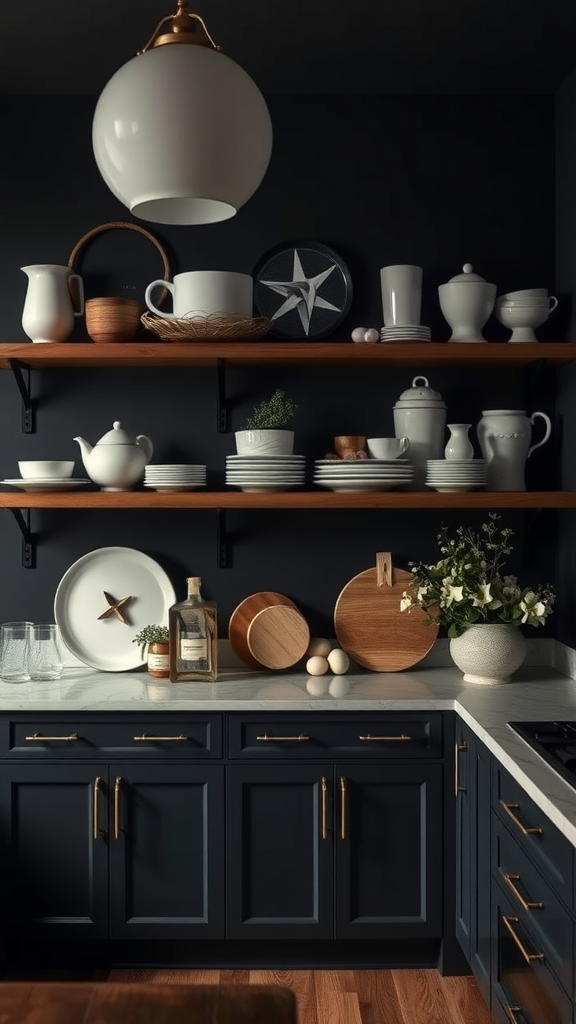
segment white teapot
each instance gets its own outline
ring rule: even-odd
[[[142,477],[146,465],[150,462],[153,452],[152,441],[145,435],[132,436],[122,429],[120,421],[114,421],[113,430],[107,431],[94,447],[82,437],[78,436],[73,438],[79,444],[85,469],[92,481],[100,485],[103,491],[127,491]]]

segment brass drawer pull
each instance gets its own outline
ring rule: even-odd
[[[281,736],[269,735],[266,733],[263,735],[257,735],[256,739],[259,741],[268,742],[272,741],[277,742],[294,741],[301,742],[310,740],[310,736],[302,734],[291,736]]]
[[[459,785],[459,756],[460,752],[468,751],[468,744],[464,743],[460,744],[456,743],[454,753],[454,787],[455,795],[457,798],[460,792],[466,792],[466,787]]]
[[[119,840],[120,832],[120,806],[121,784],[121,777],[116,777],[114,789],[114,838]]]
[[[527,827],[522,823],[514,812],[520,810],[520,805],[513,803],[507,803],[502,800],[499,801],[501,805],[512,820],[520,830],[523,835],[543,835],[543,829],[539,827]]]
[[[80,738],[76,732],[69,735],[59,736],[48,736],[37,733],[25,737],[26,741],[36,742],[53,741],[65,741],[69,742],[76,741]]]
[[[545,957],[543,953],[529,953],[525,948],[515,931],[513,925],[519,924],[519,919],[516,917],[509,917],[502,915],[502,920],[509,932],[525,960],[529,964],[533,961],[544,961]]]
[[[512,1024],[518,1024],[518,1021],[516,1017],[516,1013],[522,1013],[522,1009],[521,1006],[514,1005],[512,1006],[505,1006],[502,1004],[505,1012]]]
[[[323,841],[327,838],[327,781],[326,777],[321,777],[321,837]]]
[[[504,873],[503,878],[524,910],[529,911],[533,909],[544,909],[544,904],[540,901],[526,901],[518,889],[515,883],[521,881],[519,874],[508,874]]]
[[[98,825],[99,817],[98,809],[99,799],[99,792],[101,780],[101,777],[95,777],[93,795],[93,837],[96,841],[99,837],[99,829]]]
[[[347,781],[345,777],[340,777],[341,801],[341,839],[346,840],[347,821],[346,814],[347,806],[346,808],[347,800]]]
[[[173,736],[162,736],[143,733],[142,735],[133,737],[134,741],[149,741],[153,742],[162,741],[188,741],[188,736],[184,734]]]
[[[359,735],[358,738],[361,741],[371,742],[376,741],[408,741],[412,740],[412,736],[403,733],[399,735],[373,735],[369,734],[365,735]]]

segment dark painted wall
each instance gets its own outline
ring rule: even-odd
[[[234,219],[222,224],[183,228],[144,224],[166,245],[173,273],[203,267],[251,272],[263,254],[277,244],[306,237],[331,246],[347,261],[353,280],[354,300],[350,316],[337,335],[345,343],[354,325],[382,326],[378,268],[388,263],[409,262],[424,266],[423,322],[430,324],[436,341],[450,335],[437,303],[437,286],[457,272],[466,261],[501,290],[554,283],[554,105],[550,98],[446,97],[274,98],[270,103],[275,135],[273,159],[262,187]],[[481,514],[362,511],[229,512],[233,566],[217,569],[215,513],[208,511],[33,512],[32,528],[41,535],[35,571],[21,568],[19,534],[8,511],[0,519],[0,618],[50,619],[55,588],[68,566],[89,549],[116,544],[140,548],[163,564],[180,595],[187,574],[201,574],[206,595],[219,601],[222,637],[235,604],[257,589],[273,589],[290,595],[307,614],[313,633],[332,633],[332,610],[341,587],[355,574],[372,565],[376,551],[391,550],[397,565],[435,555],[439,523],[482,522]],[[132,219],[100,180],[91,152],[92,99],[79,98],[4,99],[0,114],[3,156],[0,166],[0,342],[28,341],[20,325],[27,280],[19,268],[27,263],[64,262],[83,233],[103,222]],[[225,455],[234,451],[233,435],[216,433],[215,375],[210,369],[188,371],[37,371],[32,378],[37,409],[37,433],[20,433],[20,398],[10,373],[0,374],[0,479],[15,477],[19,458],[77,458],[77,473],[83,472],[74,435],[96,442],[118,417],[129,431],[148,434],[155,443],[155,461],[205,461],[212,486],[223,487]],[[229,374],[232,431],[240,427],[244,413],[274,386],[281,383],[299,399],[296,450],[313,458],[324,455],[335,433],[393,434],[392,405],[414,376],[410,370],[324,370],[320,367],[305,372],[294,368],[233,370]],[[430,371],[427,377],[448,403],[448,420],[477,422],[486,407],[541,409],[554,416],[555,373],[528,376],[516,371],[450,371]],[[146,238],[116,230],[89,244],[78,261],[88,294],[143,294],[145,285],[162,271],[159,255]],[[523,579],[554,579],[556,515],[545,512],[536,522],[531,515],[506,514],[517,534],[516,570],[524,561]],[[526,469],[529,488],[559,486],[559,445],[555,439],[533,456]],[[541,340],[563,338],[567,329],[560,313],[540,331]],[[507,333],[492,319],[485,332],[490,340],[505,339]],[[78,324],[72,340],[84,337],[83,324]]]

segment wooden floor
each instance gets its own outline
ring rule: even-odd
[[[145,969],[137,970],[112,970],[99,979],[113,981],[194,984],[278,984],[290,987],[296,994],[299,1012],[299,1024],[493,1024],[493,1019],[487,1009],[472,977],[442,977],[434,970],[350,970],[290,971]]]

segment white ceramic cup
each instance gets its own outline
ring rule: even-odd
[[[175,274],[173,283],[163,280],[155,280],[148,285],[145,292],[145,303],[152,312],[165,319],[182,319],[219,313],[247,317],[253,316],[253,278],[249,275],[234,272],[202,270]],[[151,297],[154,288],[165,288],[172,294],[173,304],[173,312],[168,312],[158,309],[154,304]]]
[[[408,437],[382,437],[380,438],[368,438],[366,443],[369,456],[376,459],[384,459],[389,460],[398,458],[406,452],[410,443]]]
[[[421,267],[410,265],[389,265],[380,269],[380,276],[384,326],[412,326],[420,324],[421,316],[422,283],[423,271]]]
[[[498,297],[497,301],[509,300],[521,301],[530,300],[538,298],[544,299],[548,297],[548,288],[534,288],[532,289],[525,289],[504,293]]]

